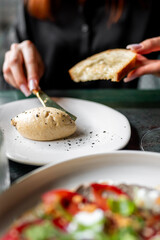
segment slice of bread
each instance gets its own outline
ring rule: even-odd
[[[76,82],[80,82],[80,81],[84,82],[94,80],[107,80],[111,79],[111,81],[116,82],[118,82],[123,78],[135,67],[136,57],[136,53],[132,52],[131,50],[123,49],[111,49],[94,55],[78,63],[69,70],[69,73],[72,79]]]

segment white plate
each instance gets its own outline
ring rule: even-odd
[[[73,159],[54,165],[47,165],[40,168],[19,181],[6,191],[0,195],[0,219],[2,219],[0,226],[0,235],[8,225],[18,216],[23,212],[34,205],[40,197],[43,192],[53,188],[74,188],[79,185],[85,183],[102,180],[111,180],[116,183],[128,183],[144,185],[152,187],[155,187],[160,184],[160,176],[159,172],[160,166],[160,154],[147,152],[133,151],[119,151],[111,153],[100,154]]]
[[[41,105],[37,99],[22,100],[6,104],[0,107],[0,128],[2,128],[7,139],[7,156],[11,159],[15,161],[27,164],[41,165],[53,162],[60,162],[74,157],[85,156],[91,154],[108,152],[114,150],[122,149],[129,141],[131,132],[129,123],[125,116],[111,108],[94,102],[70,98],[56,98],[55,100],[63,107],[70,112],[77,116],[76,125],[77,123],[77,130],[75,134],[69,138],[56,141],[42,142],[29,140],[22,137],[14,127],[10,125],[11,118],[24,111]]]

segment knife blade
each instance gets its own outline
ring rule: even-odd
[[[72,114],[71,113],[67,111],[58,104],[53,100],[45,93],[41,90],[37,91],[39,90],[33,90],[33,92],[32,90],[33,94],[37,96],[37,97],[40,101],[44,107],[53,107],[63,111],[67,113],[71,118],[71,119],[75,121],[78,118]]]

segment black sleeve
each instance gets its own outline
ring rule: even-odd
[[[150,7],[150,11],[149,20],[147,28],[146,35],[144,40],[147,39],[151,38],[158,37],[160,36],[159,19],[159,13],[160,5],[160,1],[156,0],[154,1],[150,1],[151,6]],[[151,53],[146,55],[147,57],[151,59],[155,59],[159,57],[159,52],[153,52]]]

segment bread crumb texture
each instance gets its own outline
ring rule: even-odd
[[[42,141],[46,141],[59,139],[67,137],[73,134],[76,130],[76,125],[75,123],[68,114],[62,111],[55,108],[49,107],[41,107],[37,108],[34,108],[21,113],[12,119],[11,122],[12,125],[15,126],[18,131],[23,137],[34,140]]]
[[[94,80],[110,80],[115,82],[119,82],[121,79],[127,75],[129,71],[135,67],[136,57],[136,53],[132,52],[131,50],[123,49],[112,49],[94,55],[78,63],[68,71],[71,77],[75,82],[79,82],[82,81],[82,82]]]

